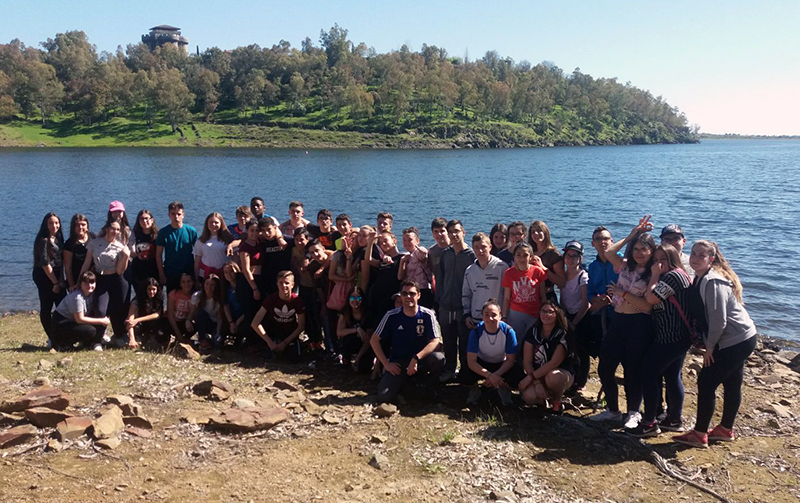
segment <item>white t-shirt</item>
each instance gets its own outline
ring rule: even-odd
[[[116,271],[117,260],[120,253],[125,249],[125,245],[116,240],[109,243],[104,237],[91,240],[87,245],[87,249],[91,252],[96,272],[99,273],[112,273]]]
[[[225,264],[227,260],[227,255],[226,251],[227,245],[216,236],[212,236],[204,243],[199,239],[195,242],[193,250],[195,257],[201,257],[201,262],[210,268],[221,269]]]
[[[208,298],[205,302],[204,306],[200,307],[205,310],[209,317],[214,323],[219,321],[220,308],[220,304],[212,299]],[[198,290],[194,292],[191,298],[191,304],[195,306],[199,306],[200,298],[202,292]]]
[[[581,294],[581,286],[588,285],[589,277],[587,271],[581,270],[578,275],[577,275],[571,279],[568,279],[564,287],[560,289],[562,307],[570,314],[576,314],[581,310],[583,301]],[[588,298],[585,302],[588,304]]]

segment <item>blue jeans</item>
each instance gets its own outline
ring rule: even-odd
[[[667,402],[669,419],[676,420],[681,420],[685,393],[681,373],[685,357],[690,345],[689,340],[685,341],[662,344],[652,344],[645,355],[642,365],[642,386],[645,410],[643,417],[643,421],[649,424],[655,420],[661,401],[661,385],[663,376],[667,392]]]
[[[608,411],[619,412],[618,391],[615,374],[618,364],[623,364],[624,374],[624,384],[628,411],[638,411],[642,402],[641,372],[643,358],[651,342],[653,333],[651,314],[623,314],[617,313],[613,318],[612,324],[602,343],[598,368],[598,374],[605,392]]]

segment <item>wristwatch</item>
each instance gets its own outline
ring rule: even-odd
[[[418,355],[419,354],[414,354],[413,359],[417,361],[418,363],[420,360],[420,359]]]

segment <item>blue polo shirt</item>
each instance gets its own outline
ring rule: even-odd
[[[176,229],[170,225],[160,228],[156,241],[156,245],[164,247],[164,260],[163,262],[164,272],[167,277],[173,277],[185,272],[191,274],[194,266],[193,246],[198,237],[196,229],[188,224]]]
[[[425,307],[419,306],[414,316],[405,315],[401,306],[388,311],[379,324],[375,332],[380,338],[382,342],[387,342],[390,348],[388,358],[392,362],[407,362],[431,341],[440,337],[439,326],[434,311]]]
[[[614,267],[610,261],[602,262],[598,256],[594,261],[590,263],[588,267],[589,281],[587,287],[587,292],[589,300],[599,295],[604,295],[607,291],[607,285],[618,280],[619,274],[614,271]]]

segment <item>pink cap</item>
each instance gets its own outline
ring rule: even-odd
[[[110,203],[109,208],[109,212],[118,211],[125,211],[125,208],[122,202],[115,200]]]

